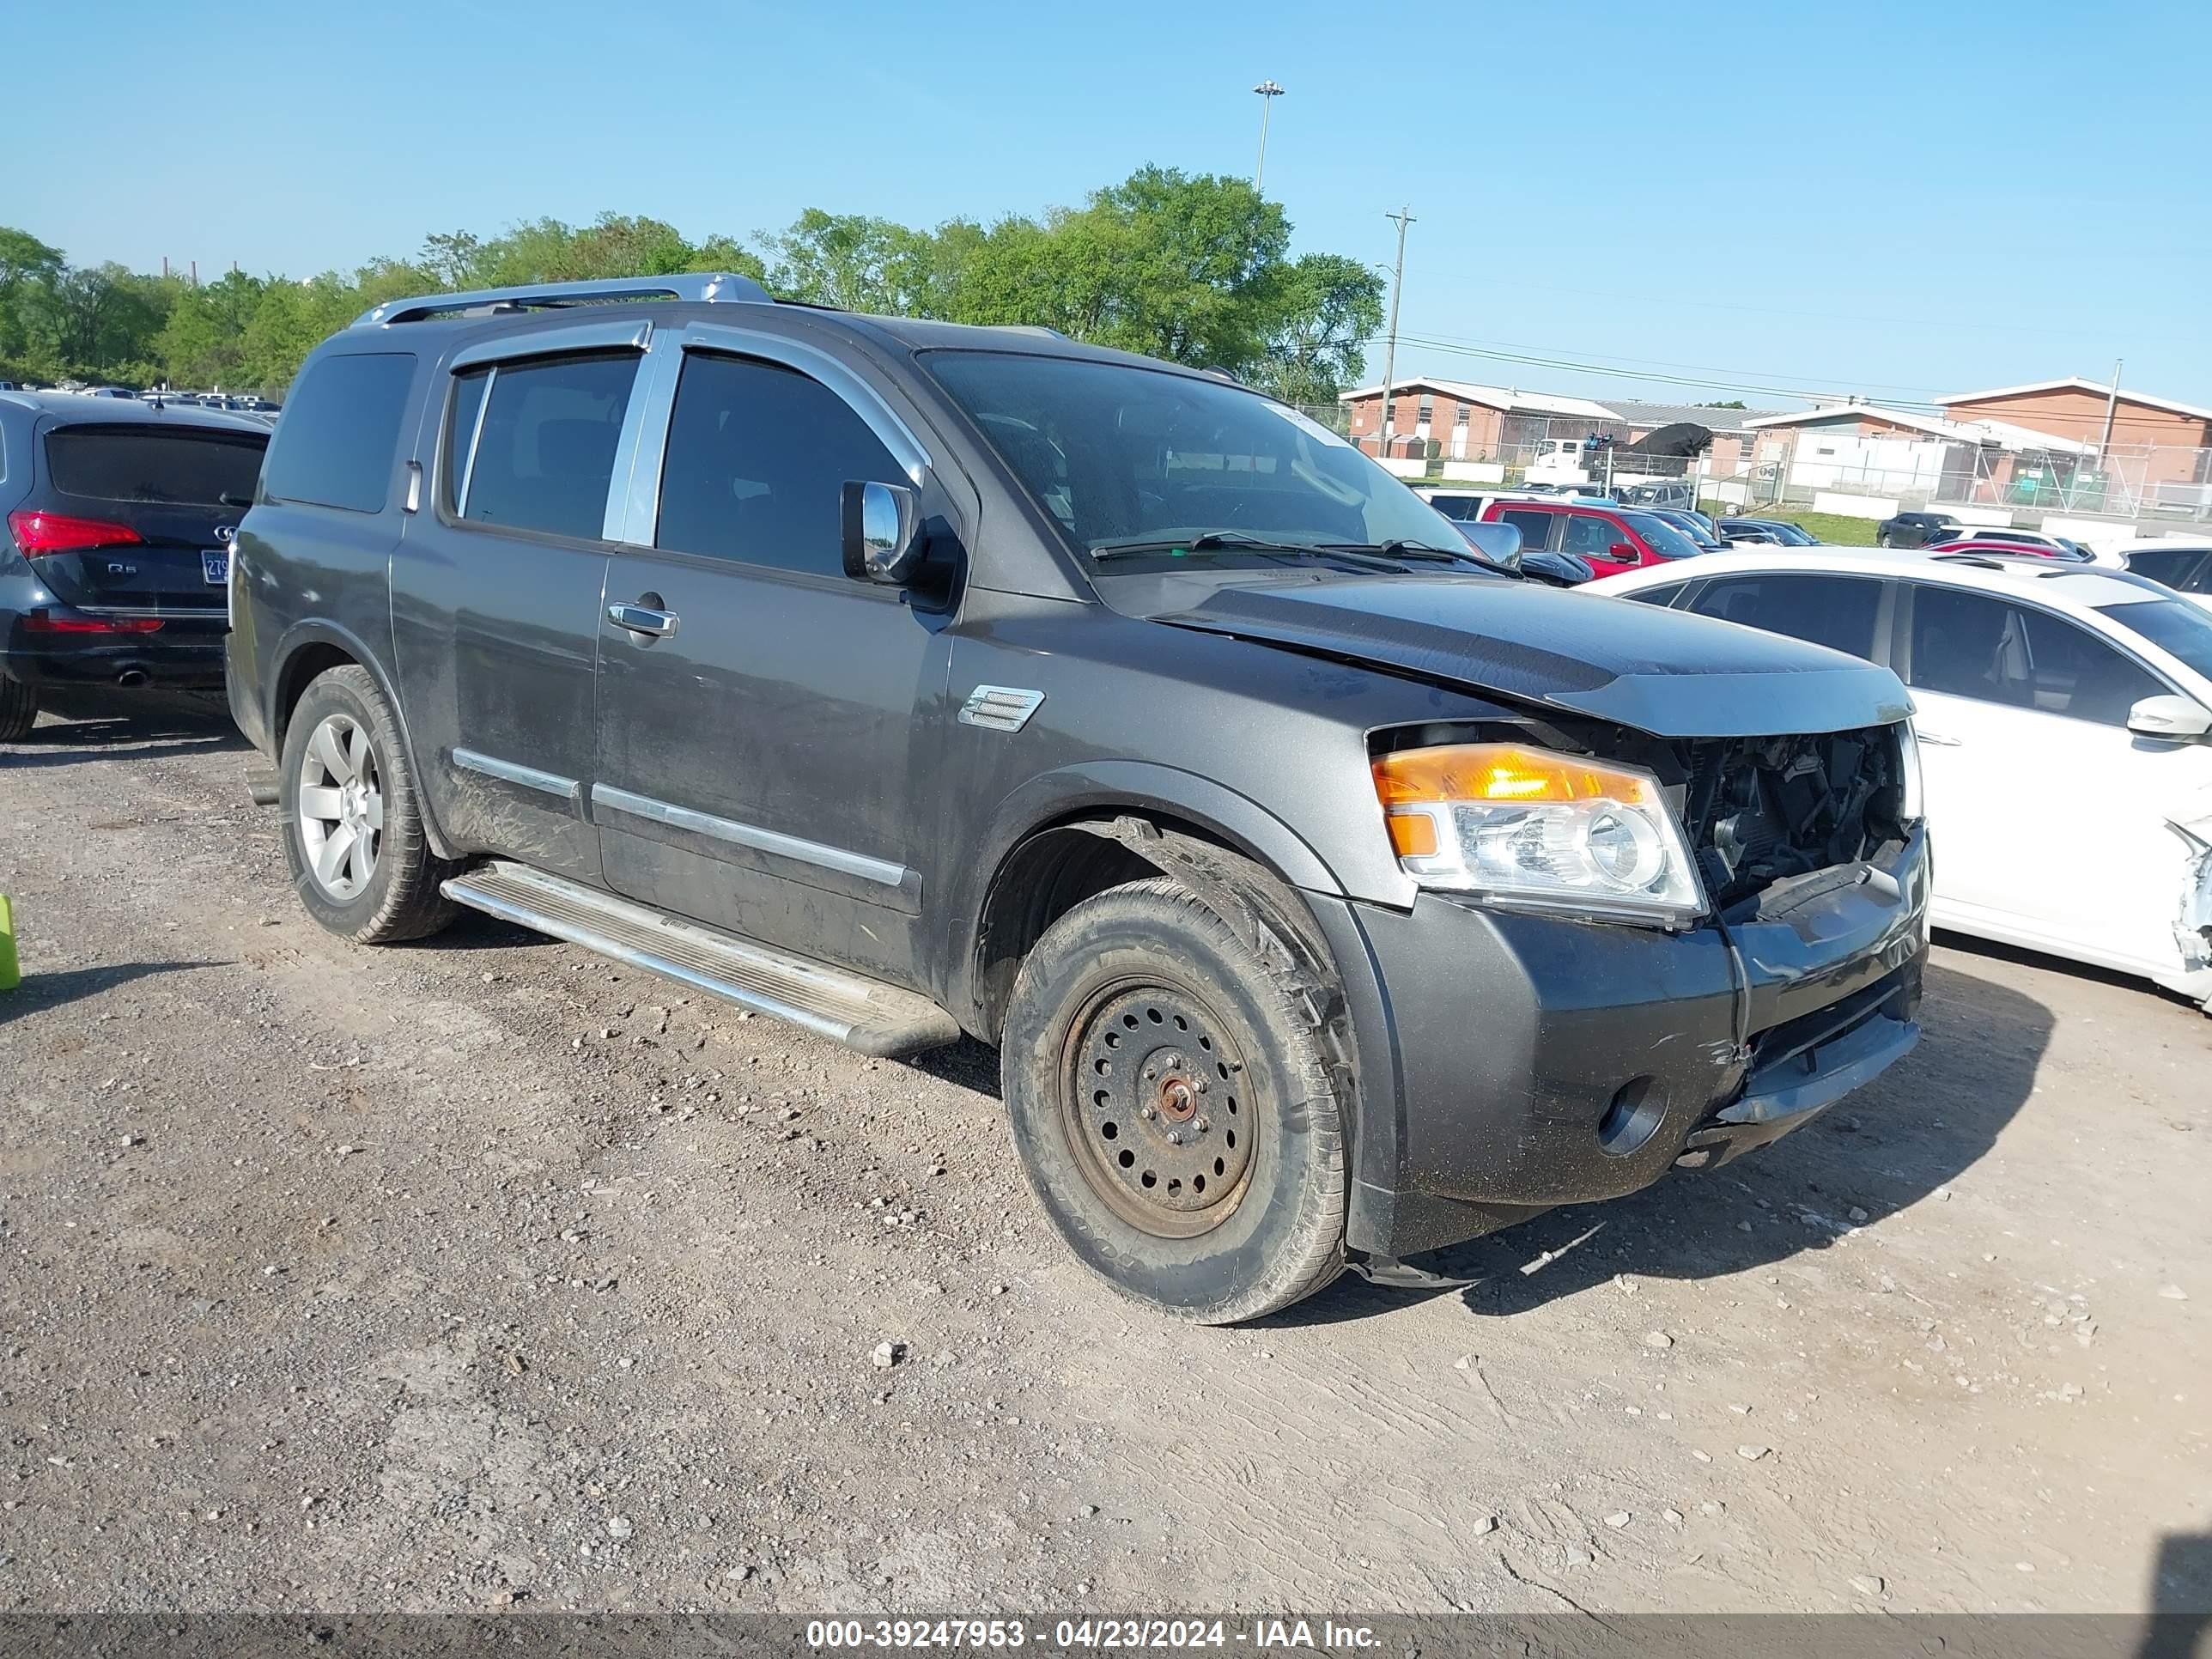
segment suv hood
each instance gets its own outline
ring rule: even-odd
[[[1188,579],[1158,585],[1160,607],[1129,607],[1158,623],[1366,662],[1670,738],[1767,736],[1850,730],[1906,720],[1912,708],[1903,685],[1888,669],[1790,638],[1642,603],[1477,576],[1422,575],[1323,579],[1286,574],[1197,592]],[[1115,595],[1121,609],[1138,594]]]

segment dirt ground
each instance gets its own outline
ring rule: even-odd
[[[0,753],[0,890],[13,896],[27,981],[0,1008],[0,1609],[1328,1609],[2084,1610],[2212,1606],[2212,1019],[2138,985],[1978,949],[1938,946],[1921,1049],[1821,1124],[1729,1170],[1541,1220],[1445,1255],[1466,1290],[1419,1296],[1346,1282],[1265,1326],[1222,1333],[1155,1322],[1105,1293],[1055,1245],[1015,1169],[986,1050],[878,1063],[483,918],[422,947],[362,951],[319,933],[287,890],[273,817],[245,800],[240,742],[210,711],[143,702],[90,704]]]

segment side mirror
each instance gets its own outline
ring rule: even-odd
[[[1607,556],[1611,559],[1632,564],[1641,563],[1641,558],[1638,550],[1631,544],[1624,542],[1615,542],[1609,546]]]
[[[916,493],[908,487],[873,482],[848,481],[842,484],[841,502],[842,561],[846,574],[854,579],[886,585],[898,585],[908,580],[920,562],[922,549],[917,538],[918,508]]]
[[[1475,552],[1492,564],[1509,572],[1519,573],[1523,559],[1523,536],[1519,527],[1505,523],[1455,520],[1455,526]]]
[[[2186,696],[2167,694],[2144,698],[2132,705],[2126,726],[2135,735],[2182,742],[2200,738],[2212,732],[2212,714]]]

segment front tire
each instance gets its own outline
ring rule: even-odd
[[[38,713],[37,696],[32,687],[0,674],[0,742],[19,742],[28,736],[35,724]]]
[[[395,715],[368,671],[350,665],[330,670],[312,682],[291,714],[278,772],[284,848],[295,890],[313,918],[330,932],[366,945],[424,938],[444,928],[458,912],[439,885],[460,866],[438,858],[428,845],[417,792]]]
[[[1052,1223],[1079,1260],[1124,1296],[1161,1312],[1204,1324],[1252,1320],[1319,1291],[1342,1271],[1346,1180],[1342,1109],[1308,997],[1301,996],[1189,888],[1162,877],[1114,889],[1074,905],[1046,932],[1024,963],[1011,1001],[1002,1046],[1003,1089],[1024,1172]]]

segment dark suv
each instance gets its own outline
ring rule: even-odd
[[[262,422],[137,401],[61,393],[0,392],[0,742],[18,739],[31,731],[44,689],[91,684],[216,688],[222,684],[228,543],[252,494],[270,431]]]
[[[232,708],[264,753],[297,892],[326,927],[364,943],[421,938],[468,905],[884,1055],[973,1036],[999,1046],[1012,1141],[1042,1206],[1077,1255],[1133,1298],[1202,1322],[1247,1319],[1310,1294],[1346,1267],[1402,1278],[1401,1258],[1568,1203],[1631,1193],[1680,1164],[1710,1167],[1797,1127],[1911,1047],[1925,945],[1928,865],[1904,690],[1887,670],[1749,629],[1500,579],[1400,483],[1317,423],[1221,378],[1018,328],[979,329],[780,305],[743,279],[669,279],[397,301],[313,353],[288,398],[233,568]]]

